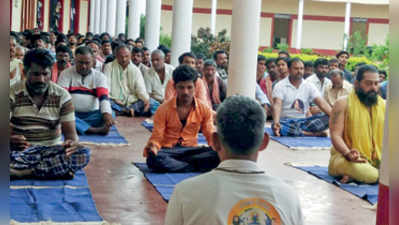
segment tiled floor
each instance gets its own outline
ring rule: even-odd
[[[117,117],[117,128],[126,138],[131,145],[125,147],[106,148],[102,147],[92,147],[92,159],[86,170],[91,190],[100,214],[106,221],[126,225],[162,225],[167,205],[156,191],[145,179],[139,170],[131,162],[144,162],[142,155],[142,149],[151,134],[140,125],[142,118],[129,118]],[[311,163],[328,165],[329,151],[292,151],[281,145],[272,141],[266,151],[261,152],[258,162],[269,174],[280,177],[295,188],[300,198],[307,225],[375,225],[375,211],[365,208],[370,204],[332,185],[328,184],[301,171],[284,165],[287,162]]]

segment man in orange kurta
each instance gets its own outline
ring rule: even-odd
[[[197,142],[198,134],[201,130],[210,146],[213,144],[211,139],[214,129],[212,111],[206,104],[199,100],[194,96],[195,90],[195,82],[197,78],[197,72],[192,68],[186,65],[181,65],[174,70],[173,75],[174,84],[177,95],[160,106],[154,116],[154,127],[150,138],[143,152],[144,157],[147,157],[147,164],[150,169],[159,172],[177,172],[200,171],[208,171],[216,167],[220,161],[215,151],[210,147],[200,147]]]

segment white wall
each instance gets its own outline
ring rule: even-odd
[[[376,24],[370,23],[369,26],[368,41],[368,45],[379,44],[385,44],[387,37],[389,33],[389,24]]]
[[[324,21],[310,20],[303,20],[303,27],[302,48],[328,49],[334,50],[337,49],[341,49],[343,45],[344,26],[343,22]],[[293,21],[291,46],[295,46],[296,38],[296,34],[297,20]]]
[[[270,47],[271,40],[272,24],[272,18],[266,17],[261,17],[260,23],[259,38],[259,46],[266,46]]]
[[[19,32],[21,27],[22,5],[22,0],[13,0],[11,8],[12,12],[12,18],[11,27],[11,31],[15,31]]]

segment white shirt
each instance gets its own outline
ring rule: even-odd
[[[289,76],[280,81],[276,84],[273,90],[273,95],[272,93],[273,99],[278,98],[282,100],[281,118],[305,118],[307,112],[309,108],[309,104],[316,98],[321,96],[320,92],[317,89],[313,84],[302,79],[301,85],[297,88],[291,84],[289,80]]]
[[[96,64],[94,68],[96,70],[100,72],[102,72],[103,68],[103,63],[101,61],[97,60],[96,59]]]
[[[173,66],[165,63],[165,75],[163,83],[161,81],[158,74],[157,73],[152,67],[148,69],[145,73],[143,77],[144,77],[145,85],[148,93],[150,97],[157,99],[162,99],[163,101],[165,94],[165,89],[169,80],[172,79],[172,75],[174,68]]]
[[[92,68],[90,73],[84,77],[77,72],[75,66],[72,66],[62,71],[58,80],[57,84],[69,91],[72,97],[72,101],[76,112],[91,112],[97,110],[101,110],[101,113],[107,113],[112,114],[112,109],[108,97],[108,93],[109,93],[105,75],[101,72],[100,72]]]
[[[324,79],[323,84],[320,80],[316,74],[314,74],[305,79],[307,81],[315,85],[315,86],[319,91],[322,94],[320,95],[324,95],[325,90],[333,86],[331,80],[326,77]]]
[[[272,224],[297,225],[303,225],[303,217],[298,197],[293,188],[277,178],[271,177],[267,173],[247,174],[217,170],[192,178],[183,181],[177,185],[169,202],[165,221],[165,225],[199,225],[210,224],[214,225],[246,224],[256,224],[253,217],[257,217],[258,224],[271,224],[273,218],[275,220]],[[247,160],[227,160],[220,163],[219,168],[236,171],[247,172],[263,171],[254,162]],[[234,223],[233,220],[239,218],[242,223]],[[282,223],[276,223],[278,219]]]

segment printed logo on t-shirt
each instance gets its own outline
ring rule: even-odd
[[[248,198],[240,201],[234,205],[230,212],[228,216],[228,225],[281,225],[281,220],[280,216],[275,208],[270,203],[263,199],[257,198]]]
[[[301,113],[304,113],[304,102],[302,100],[298,99],[296,99],[291,106],[291,109],[295,109],[297,111]]]

